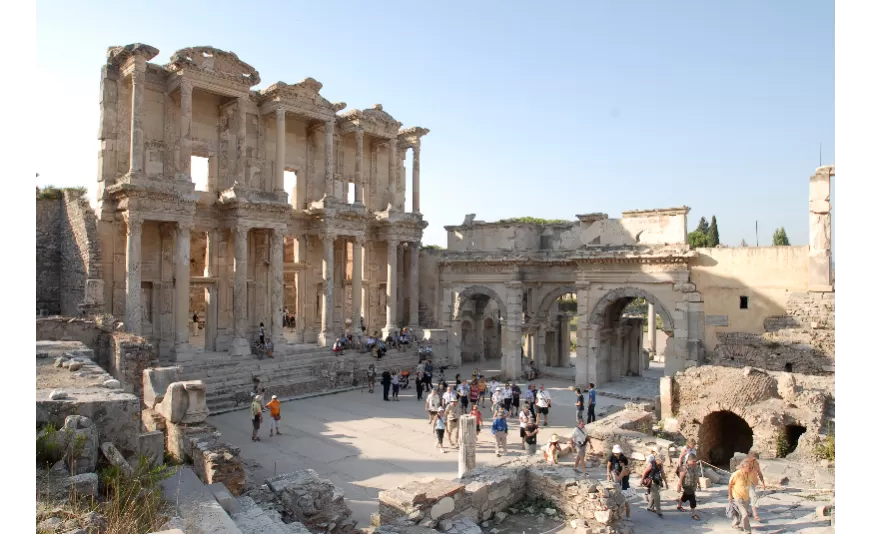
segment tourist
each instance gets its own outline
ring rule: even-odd
[[[480,408],[485,408],[485,406],[487,387],[485,377],[481,376],[478,380],[478,384],[479,402],[481,404]]]
[[[491,403],[491,404],[495,404],[493,402],[493,398],[495,394],[495,392],[499,387],[500,385],[498,381],[494,378],[490,381],[489,386],[489,395]]]
[[[469,391],[470,389],[467,380],[463,380],[462,383],[457,386],[457,393],[459,397],[462,411],[462,414],[466,414],[468,412],[469,400]]]
[[[510,387],[511,409],[511,416],[518,416],[519,414],[521,401],[522,391],[520,387],[514,382],[512,382]]]
[[[529,456],[533,456],[536,454],[537,446],[537,436],[539,432],[539,427],[534,423],[534,418],[530,418],[526,424],[523,434],[524,436],[523,446]]]
[[[443,440],[446,427],[446,423],[444,417],[444,408],[440,406],[437,410],[432,422],[432,426],[437,438],[436,444],[436,448],[440,449],[442,453],[448,452],[443,447]]]
[[[479,390],[477,382],[478,381],[473,379],[469,387],[468,392],[468,398],[470,403],[472,407],[476,407],[479,399]]]
[[[651,453],[647,456],[645,468],[647,464],[648,465],[655,464],[657,458],[659,454],[659,449],[655,446],[650,446],[649,451]],[[651,488],[647,485],[644,497],[645,501],[648,503],[650,502]],[[679,473],[679,467],[677,472]]]
[[[384,370],[382,376],[381,383],[383,387],[383,401],[389,401],[390,388],[392,383],[392,376],[389,370]]]
[[[391,378],[392,392],[392,401],[398,401],[399,392],[400,386],[400,372],[398,368]]]
[[[529,405],[531,413],[533,420],[536,416],[535,411],[535,402],[537,397],[537,393],[534,384],[528,384],[527,390],[524,395],[525,403]]]
[[[265,332],[264,323],[261,322],[259,325],[259,337],[260,343],[261,345],[265,343]]]
[[[750,482],[750,471],[751,467],[749,462],[744,460],[736,471],[731,475],[728,486],[728,496],[729,504],[733,503],[736,507],[736,513],[733,514],[732,521],[732,525],[735,529],[741,526],[744,532],[751,532],[750,519],[749,521],[750,498],[749,492]]]
[[[471,411],[471,415],[475,417],[476,421],[476,432],[478,436],[481,430],[482,422],[482,412],[478,409],[477,405],[472,405]]]
[[[576,405],[576,419],[578,422],[584,420],[584,415],[585,409],[583,392],[581,387],[575,388],[576,398],[575,407]]]
[[[661,510],[660,488],[663,486],[667,489],[667,483],[660,458],[656,457],[655,461],[647,464],[645,469],[641,477],[643,485],[650,488],[650,501],[647,508],[648,511],[655,512],[659,517],[663,517]]]
[[[369,393],[373,393],[375,383],[376,371],[376,367],[373,362],[369,364],[367,371],[367,376],[369,387]]]
[[[295,315],[290,315],[289,320],[289,326],[291,329],[295,329],[296,327],[296,320]]]
[[[695,455],[697,458],[697,453],[696,440],[692,438],[688,440],[688,441],[686,446],[682,450],[677,463],[677,468],[681,471],[684,466],[689,455]]]
[[[527,425],[533,420],[533,418],[530,412],[528,403],[524,403],[524,405],[518,416],[519,424],[519,433],[522,446],[523,450],[527,449],[526,448],[526,442],[525,438]]]
[[[461,414],[457,399],[454,396],[447,406],[444,413],[447,424],[447,434],[451,447],[458,446],[459,438],[458,432],[459,428],[459,422]]]
[[[344,349],[344,347],[342,343],[340,338],[336,338],[336,339],[332,347],[332,352],[340,354]]]
[[[251,407],[251,411],[253,426],[252,441],[260,441],[258,433],[262,420],[262,408],[261,401],[262,399],[260,395],[255,395]]]
[[[616,483],[619,488],[624,490],[628,488],[628,477],[630,472],[627,468],[628,464],[628,459],[624,454],[621,446],[617,444],[613,448],[612,453],[607,462],[607,473],[608,479]]]
[[[432,389],[432,384],[433,368],[431,360],[427,360],[424,366],[424,375],[426,387],[427,392]]]
[[[479,368],[475,368],[472,372],[472,382],[476,383],[477,380],[480,375],[480,372]]]
[[[425,384],[422,372],[417,372],[415,382],[417,397],[418,401],[422,400],[422,396],[425,386]]]
[[[578,465],[582,465],[582,472],[584,476],[588,476],[586,469],[586,463],[585,458],[587,445],[591,451],[593,449],[588,435],[585,429],[585,424],[582,417],[577,421],[577,425],[572,434],[572,441],[576,450],[576,454],[573,468],[576,472],[580,472],[578,469]]]
[[[506,439],[507,438],[508,426],[504,413],[502,411],[498,411],[492,425],[492,432],[495,437],[496,443],[496,453],[497,457],[507,454]]]
[[[274,347],[270,338],[267,337],[266,340],[264,347],[267,357],[272,358],[274,358]]]
[[[281,435],[279,427],[279,422],[281,418],[280,413],[280,402],[276,395],[272,395],[271,400],[265,405],[270,411],[271,420],[270,427],[270,437],[273,437],[273,430],[276,435]]]
[[[438,410],[441,406],[441,399],[435,389],[431,389],[426,399],[426,408],[429,415],[429,423],[431,424],[433,420],[437,414]]]
[[[461,376],[458,372],[455,376],[454,388],[458,388],[458,387],[462,382]]]
[[[594,422],[596,420],[595,409],[597,397],[594,383],[589,383],[588,396],[588,411],[587,424]]]
[[[749,464],[750,468],[749,474],[750,482],[749,491],[750,503],[752,510],[754,520],[761,523],[762,521],[758,513],[758,498],[757,485],[760,480],[763,490],[766,490],[766,486],[758,460],[757,452],[751,449],[746,460]]]
[[[545,386],[541,383],[537,396],[536,407],[537,405],[537,422],[539,426],[541,423],[541,418],[543,415],[543,426],[548,426],[548,415],[551,404],[551,398],[550,393],[546,391]]]
[[[491,408],[494,414],[497,413],[503,409],[502,401],[503,391],[501,387],[497,387],[492,393],[490,398],[491,402]]]
[[[696,487],[698,486],[700,477],[699,467],[697,463],[695,454],[689,454],[685,465],[680,475],[677,487],[677,493],[682,493],[678,500],[677,511],[684,511],[682,503],[688,501],[690,505],[693,520],[701,520],[695,511],[697,503],[695,493]]]
[[[548,466],[549,465],[556,465],[558,462],[559,456],[562,451],[558,435],[553,434],[548,442],[547,447],[544,452],[544,458]]]
[[[199,321],[198,316],[196,312],[194,312],[192,317],[192,321],[194,326],[194,336],[198,336],[199,335],[198,330],[199,332]]]
[[[453,389],[453,387],[448,385],[446,389],[442,394],[442,402],[445,407],[451,402],[456,399],[457,396]]]

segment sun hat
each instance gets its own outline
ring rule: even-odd
[[[618,445],[614,445],[612,451],[615,454],[621,454],[623,451],[620,445],[616,444]]]
[[[444,410],[444,408],[443,407],[439,407],[438,410],[438,412],[443,412]]]
[[[271,395],[273,396],[270,398],[275,399],[279,398],[277,396],[277,395]]]
[[[550,439],[549,441],[550,443],[554,443],[559,441],[559,439],[558,435],[554,434],[553,434]]]

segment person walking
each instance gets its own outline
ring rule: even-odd
[[[576,472],[580,472],[578,469],[578,465],[582,465],[582,472],[584,476],[588,476],[585,459],[587,445],[591,452],[592,448],[589,437],[585,430],[585,424],[581,415],[580,419],[577,421],[577,425],[572,434],[572,439],[576,451],[576,455],[573,468]]]
[[[484,377],[481,376],[478,380],[478,388],[480,408],[483,409],[486,407],[486,399],[487,385]]]
[[[415,382],[417,397],[418,401],[422,400],[422,395],[425,387],[425,383],[422,372],[417,372]]]
[[[482,422],[482,412],[478,409],[477,405],[472,404],[471,414],[476,418],[476,432],[478,436],[481,430]]]
[[[424,366],[424,375],[426,387],[427,392],[432,389],[432,378],[434,369],[431,360],[427,360]]]
[[[270,437],[273,437],[273,430],[276,435],[281,435],[279,427],[279,422],[281,418],[280,411],[280,402],[278,399],[277,395],[272,395],[271,400],[265,405],[270,411],[271,420],[270,425]]]
[[[678,460],[678,470],[682,471],[683,466],[686,464],[687,457],[690,455],[695,455],[697,458],[697,453],[696,440],[692,438],[688,440],[687,445],[683,449]]]
[[[518,418],[519,422],[519,434],[523,450],[526,450],[527,441],[526,440],[526,430],[529,424],[535,420],[531,413],[529,404],[525,403],[522,410],[519,414]]]
[[[508,425],[503,412],[502,411],[498,411],[492,425],[492,432],[495,437],[496,443],[496,452],[497,458],[507,454],[506,441],[508,430]]]
[[[381,383],[383,387],[383,400],[386,401],[390,400],[389,396],[392,383],[392,376],[389,370],[384,370],[382,374]]]
[[[646,509],[657,514],[660,518],[663,517],[661,510],[661,504],[660,489],[662,486],[667,487],[667,483],[660,458],[657,456],[654,462],[648,463],[642,475],[642,484],[650,488],[650,501]]]
[[[468,414],[469,398],[469,386],[467,380],[463,380],[457,387],[457,393],[459,397],[461,406],[462,414]]]
[[[459,420],[461,415],[457,399],[453,398],[447,406],[444,413],[446,420],[447,437],[451,447],[458,447],[459,436],[458,433]]]
[[[534,457],[537,451],[537,438],[539,431],[539,427],[534,423],[534,418],[530,418],[525,427],[524,432],[524,449],[526,449],[528,455]]]
[[[260,344],[263,345],[265,344],[265,332],[264,323],[261,322],[259,325],[259,336]]]
[[[607,462],[607,479],[616,483],[619,489],[627,489],[627,478],[629,474],[626,470],[628,463],[628,459],[624,454],[621,446],[617,444],[612,448],[612,453]]]
[[[260,395],[255,395],[251,405],[251,411],[253,426],[252,441],[256,442],[260,441],[258,434],[262,419],[262,399]]]
[[[369,387],[369,393],[373,393],[375,383],[376,371],[376,367],[373,362],[368,365],[367,371],[367,376]]]
[[[514,382],[512,382],[510,387],[511,409],[511,416],[518,416],[520,411],[522,392],[521,388]]]
[[[679,479],[677,487],[677,493],[681,493],[677,507],[677,511],[685,511],[681,503],[688,501],[691,509],[692,517],[696,521],[700,519],[695,510],[697,503],[695,492],[696,488],[699,484],[700,473],[695,454],[690,454],[687,458],[686,464],[682,470]]]
[[[750,450],[747,460],[749,467],[749,483],[750,481],[749,491],[750,503],[754,520],[761,523],[762,521],[758,513],[758,502],[759,498],[757,490],[758,481],[761,481],[762,489],[766,491],[766,485],[762,474],[760,465],[758,461],[758,456],[756,451]]]
[[[728,496],[729,504],[736,504],[736,512],[732,517],[732,525],[735,529],[739,527],[745,532],[750,533],[751,529],[749,517],[750,501],[749,489],[750,485],[750,471],[751,467],[749,462],[744,460],[736,471],[730,476],[728,487]]]
[[[426,408],[429,415],[429,423],[431,424],[433,420],[436,416],[441,405],[441,399],[435,389],[429,390],[429,394],[426,399]]]
[[[470,403],[472,407],[476,407],[478,403],[479,395],[479,390],[477,380],[472,380],[472,381],[469,387],[468,394],[468,398]]]
[[[536,418],[535,409],[535,403],[537,395],[534,384],[528,384],[527,390],[524,394],[525,403],[529,405],[532,418]]]
[[[442,454],[448,452],[443,447],[443,440],[446,427],[446,423],[444,415],[445,411],[443,407],[439,407],[435,416],[432,422],[432,426],[437,438],[436,444],[436,448],[441,450]]]
[[[400,372],[398,368],[391,378],[392,392],[392,401],[398,401],[399,392],[400,386]]]
[[[498,389],[500,385],[498,381],[494,378],[490,380],[489,387],[489,395],[491,403],[494,404],[493,398],[497,389]]]
[[[576,419],[578,422],[584,420],[584,414],[585,410],[584,401],[584,397],[582,389],[579,387],[575,388],[576,398],[575,407],[576,405]]]
[[[589,383],[588,398],[588,411],[587,424],[591,423],[596,421],[595,408],[596,404],[597,396],[594,383]]]
[[[536,402],[538,415],[536,420],[539,426],[541,423],[541,419],[543,416],[543,426],[548,426],[548,415],[551,404],[551,398],[550,393],[546,390],[544,385],[541,383],[538,393]]]
[[[503,408],[502,403],[502,388],[498,387],[493,391],[492,391],[490,399],[491,403],[491,407],[493,414],[497,413]]]

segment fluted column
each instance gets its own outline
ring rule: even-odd
[[[279,192],[284,190],[285,153],[286,113],[285,109],[280,108],[276,110],[276,158],[275,162],[274,191]],[[298,205],[293,207],[298,209]]]
[[[389,139],[389,161],[388,174],[390,198],[390,202],[395,210],[397,204],[396,198],[397,192],[397,184],[398,176],[397,169],[397,138]]]
[[[355,184],[354,195],[354,203],[358,205],[363,203],[363,196],[362,175],[364,139],[364,131],[360,128],[356,128],[355,133],[356,150],[355,153],[355,171],[354,180]]]
[[[394,331],[396,327],[397,297],[397,270],[398,264],[397,253],[398,243],[396,239],[388,239],[387,244],[387,293],[386,324],[384,330],[384,334]]]
[[[335,194],[334,187],[334,136],[335,120],[327,120],[325,123],[325,196],[333,198]]]
[[[143,62],[141,68],[138,63],[131,73],[132,83],[132,95],[130,141],[130,163],[129,174],[132,175],[142,173],[144,169],[144,145],[145,141],[144,128],[145,98],[145,66]]]
[[[362,245],[361,238],[357,238],[353,241],[352,258],[352,321],[351,331],[356,336],[361,336],[361,314],[362,292]]]
[[[248,299],[247,295],[248,261],[248,233],[250,228],[246,226],[237,226],[233,228],[234,252],[234,275],[233,298],[233,339],[231,345],[231,355],[245,355],[250,354],[250,344],[247,338],[247,326],[248,320],[247,315]]]
[[[141,334],[142,313],[141,306],[141,249],[143,220],[139,217],[128,213],[125,217],[127,225],[126,237],[126,285],[125,308],[125,327],[127,332]]]
[[[247,133],[246,129],[247,125],[247,120],[246,97],[238,98],[238,104],[237,108],[238,112],[237,133],[236,139],[237,143],[236,153],[237,157],[236,176],[235,180],[242,184],[247,184],[246,168],[247,152],[247,144],[246,139]]]
[[[175,340],[174,351],[176,355],[176,360],[181,359],[185,353],[190,353],[189,341],[190,307],[190,231],[193,223],[186,221],[181,221],[177,223],[175,235],[175,261],[174,266],[175,288]]]
[[[650,348],[650,353],[655,354],[656,352],[656,316],[655,307],[653,303],[648,303],[648,336]]]
[[[319,334],[318,341],[321,346],[328,346],[333,342],[332,319],[334,303],[334,251],[335,237],[331,235],[327,234],[321,237],[322,249],[322,284],[321,323],[321,329]]]
[[[502,359],[501,364],[502,380],[514,380],[520,378],[522,372],[521,365],[522,321],[522,297],[523,293],[522,282],[516,281],[506,282],[507,290],[506,313],[502,334]]]
[[[419,273],[418,269],[419,249],[419,243],[409,243],[410,262],[409,269],[409,326],[416,329],[419,325]]]
[[[191,132],[192,110],[192,98],[193,84],[188,80],[182,79],[180,86],[180,94],[181,98],[180,107],[179,157],[178,180],[191,181]]]
[[[282,230],[273,229],[270,238],[270,278],[271,292],[270,296],[271,312],[271,335],[272,341],[275,347],[284,342],[283,331],[284,285],[284,235]]]
[[[412,183],[413,192],[412,203],[412,209],[413,213],[420,213],[420,145],[412,145],[413,154]]]

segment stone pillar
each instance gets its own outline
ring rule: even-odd
[[[363,203],[363,179],[362,175],[364,140],[364,131],[360,128],[355,129],[355,141],[356,145],[355,158],[355,167],[354,180],[355,184],[354,197],[354,204],[359,205]]]
[[[502,374],[501,381],[520,379],[522,373],[521,362],[522,327],[522,282],[516,281],[506,282],[507,290],[506,314],[503,337],[501,370]]]
[[[818,168],[810,180],[810,244],[808,268],[808,287],[810,291],[828,292],[833,290],[832,247],[830,185],[831,178],[834,174],[834,166],[825,166]]]
[[[389,191],[390,204],[391,204],[394,210],[398,204],[396,199],[397,191],[397,182],[398,178],[397,167],[397,138],[389,139],[389,165],[388,169]]]
[[[174,352],[176,356],[176,361],[191,358],[192,354],[189,344],[190,306],[190,231],[193,223],[186,221],[179,221],[176,226],[175,241],[175,260],[174,264],[175,292],[175,337]]]
[[[560,367],[568,367],[570,360],[570,332],[569,325],[571,317],[563,315],[559,317],[559,334],[558,355],[553,365]]]
[[[332,343],[333,333],[332,319],[334,303],[334,251],[335,237],[329,234],[324,234],[321,239],[322,247],[322,281],[323,287],[321,309],[321,326],[318,341],[321,346],[328,346]]]
[[[352,257],[352,322],[351,331],[356,338],[362,336],[361,325],[362,285],[362,245],[361,238],[355,238],[353,242]]]
[[[385,336],[389,333],[396,329],[397,295],[397,291],[398,287],[397,282],[398,244],[396,239],[392,238],[387,240],[387,292],[386,323],[383,332]]]
[[[276,116],[276,156],[275,163],[274,190],[276,192],[284,191],[285,152],[286,146],[285,138],[286,130],[286,110],[282,108],[278,108],[275,112]],[[292,206],[297,210],[299,206]],[[282,265],[283,263],[283,255],[282,257]]]
[[[295,275],[297,300],[295,316],[296,318],[296,340],[303,343],[307,342],[305,335],[307,328],[307,305],[309,278],[308,273],[308,243],[309,237],[305,235],[299,236],[297,234],[294,244],[294,258],[297,263],[303,266]]]
[[[180,85],[180,121],[179,144],[179,165],[177,177],[178,180],[191,181],[191,133],[192,111],[192,97],[193,85],[191,81],[182,78]]]
[[[413,190],[412,203],[412,213],[420,213],[420,145],[412,145],[413,155],[412,179],[413,181],[412,186]]]
[[[145,138],[144,131],[145,97],[145,61],[140,62],[138,57],[137,62],[131,73],[132,83],[131,125],[130,134],[130,163],[129,174],[133,175],[142,173],[144,169]]]
[[[650,349],[650,353],[653,354],[656,352],[656,316],[655,307],[653,303],[648,303],[648,336]]]
[[[235,180],[241,184],[247,184],[246,167],[247,151],[246,138],[247,116],[246,101],[247,97],[237,98],[237,110],[238,114],[237,131],[236,139],[237,143],[236,152],[236,175]]]
[[[273,229],[270,238],[270,282],[271,328],[271,339],[275,348],[284,344],[283,325],[284,293],[284,235],[281,230]]]
[[[234,275],[233,298],[233,338],[230,349],[231,355],[250,355],[250,345],[247,335],[247,315],[248,299],[247,294],[248,262],[248,233],[250,228],[246,226],[237,226],[233,228],[234,252]]]
[[[476,418],[471,415],[461,415],[459,425],[459,448],[458,477],[461,478],[468,472],[476,468]]]
[[[419,250],[420,244],[415,242],[409,244],[408,251],[410,256],[409,275],[409,326],[414,329],[419,328]]]
[[[219,308],[219,282],[215,282],[213,286],[209,287],[206,296],[205,351],[216,351],[215,341],[217,337]],[[219,262],[219,249],[218,245],[221,234],[221,230],[215,229],[210,229],[207,233],[206,265],[204,271],[205,277],[219,277],[219,271],[218,264]]]
[[[327,120],[325,123],[325,184],[325,196],[332,198],[335,196],[334,171],[334,138],[335,120]]]
[[[125,328],[128,333],[141,334],[142,313],[141,306],[141,252],[143,219],[128,212],[125,218],[127,223],[126,254],[126,286],[125,309]]]

